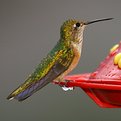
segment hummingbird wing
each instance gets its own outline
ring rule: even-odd
[[[9,100],[14,98],[20,101],[24,100],[29,97],[34,93],[46,85],[50,82],[54,80],[65,71],[67,70],[72,61],[74,57],[74,54],[71,48],[67,48],[63,45],[59,45],[57,44],[53,50],[49,53],[45,59],[43,59],[35,71],[30,76],[25,82],[9,95],[7,99],[9,99]]]

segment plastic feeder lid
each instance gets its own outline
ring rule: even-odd
[[[60,84],[64,86],[65,85],[68,87],[79,87],[83,89],[87,94],[89,97],[93,99],[93,101],[101,107],[106,108],[121,108],[121,43],[120,43],[111,48],[109,55],[106,58],[99,66],[96,70],[95,72],[91,73],[82,74],[76,75],[66,76],[65,79],[70,81],[65,82],[61,82],[59,83],[55,82],[55,84]]]

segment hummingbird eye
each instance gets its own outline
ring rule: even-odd
[[[76,23],[76,27],[80,27],[80,23]]]
[[[80,23],[79,22],[75,24],[74,23],[74,28],[76,28],[76,29],[80,27]]]

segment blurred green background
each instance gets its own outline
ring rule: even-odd
[[[113,121],[117,121],[121,120],[121,109],[103,109],[98,107],[81,89],[77,88],[73,91],[66,92],[62,91],[62,89],[56,85],[50,84],[23,102],[19,102],[15,100],[9,101],[5,99],[10,93],[12,91],[21,84],[39,63],[42,58],[52,49],[59,39],[60,35],[60,27],[65,20],[74,18],[80,20],[86,20],[86,21],[110,17],[114,17],[115,19],[111,21],[103,22],[94,24],[89,26],[85,29],[84,36],[84,42],[81,61],[79,62],[78,67],[70,74],[76,74],[80,73],[91,72],[95,70],[100,62],[105,58],[108,53],[110,48],[121,40],[121,0],[0,0],[0,120],[3,121]]]

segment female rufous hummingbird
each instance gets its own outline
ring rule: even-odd
[[[78,63],[81,56],[82,47],[83,39],[83,32],[86,26],[93,23],[97,22],[110,20],[114,18],[105,18],[107,19],[103,19],[87,22],[80,21],[74,20],[69,20],[65,21],[61,27],[60,32],[60,38],[56,45],[40,63],[33,73],[29,76],[25,82],[21,85],[6,98],[10,100],[15,98],[19,101],[22,101],[29,97],[34,93],[49,83],[53,81],[64,81],[64,77],[75,68]]]

